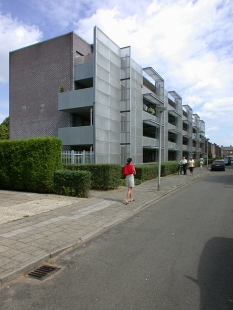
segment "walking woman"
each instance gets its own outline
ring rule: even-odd
[[[132,197],[132,187],[134,187],[134,176],[136,173],[136,171],[134,165],[132,163],[132,158],[128,158],[127,161],[127,162],[123,169],[123,176],[127,177],[126,178],[126,187],[128,187],[127,194],[125,202],[125,204],[130,204],[128,203],[134,201],[134,199]]]
[[[195,166],[195,162],[193,158],[191,157],[190,156],[189,164],[190,176],[193,176],[193,171]]]

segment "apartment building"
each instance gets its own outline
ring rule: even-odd
[[[160,147],[163,161],[172,160],[180,160],[182,156],[198,158],[205,155],[205,124],[188,104],[183,104],[181,96],[175,91],[166,91],[163,78],[151,67],[143,68],[131,58],[131,46],[120,47],[116,44],[98,28],[94,27],[93,45],[88,43],[73,32],[14,51],[10,52],[10,139],[17,139],[42,136],[55,136],[61,138],[64,149],[78,151],[94,151],[94,163],[115,163],[124,164],[127,157],[132,157],[135,164],[158,161]],[[161,146],[159,137],[161,129]],[[161,107],[166,111],[161,113]]]
[[[224,157],[233,157],[233,147],[232,145],[228,146],[225,146],[225,148],[222,144],[221,149],[221,156]]]

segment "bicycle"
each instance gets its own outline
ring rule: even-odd
[[[178,169],[178,175],[182,175],[183,173],[183,165],[179,164]]]

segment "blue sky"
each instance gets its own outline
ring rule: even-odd
[[[93,27],[96,25],[121,47],[130,45],[132,49],[132,58],[142,67],[151,66],[165,79],[165,87],[168,91],[175,90],[182,98],[183,104],[188,104],[193,110],[205,123],[206,137],[210,138],[210,142],[226,146],[233,145],[233,12],[233,0],[227,0],[104,0],[39,0],[0,0],[0,124],[9,114],[9,52],[13,50],[69,32],[74,31],[88,42],[93,44]]]

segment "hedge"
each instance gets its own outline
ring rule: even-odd
[[[176,173],[178,168],[179,162],[175,161],[168,161],[166,162],[162,162],[161,167],[161,176],[164,176]]]
[[[149,180],[154,179],[158,177],[158,163],[146,163],[148,164],[135,165],[136,173],[135,178],[140,180],[143,182],[147,180]],[[165,176],[171,174],[176,173],[178,165],[178,162],[174,161],[171,161],[167,162],[162,162],[161,165],[161,176]]]
[[[60,171],[55,171],[54,176],[54,193],[62,195],[70,196],[83,197],[89,197],[89,193],[91,186],[91,173],[88,171],[80,171],[62,170],[58,170]]]
[[[158,164],[156,163],[152,163],[154,164],[147,164],[135,165],[136,173],[135,178],[141,180],[143,182],[147,180],[150,180],[156,178],[158,175]]]
[[[72,171],[82,170],[89,171],[91,174],[91,188],[95,189],[99,189],[106,190],[117,188],[119,185],[119,181],[121,178],[122,170],[122,166],[118,164],[64,164],[63,167],[67,170],[74,170]]]
[[[0,189],[17,190],[21,191],[38,192],[44,193],[49,192],[52,190],[53,177],[56,170],[62,169],[61,157],[62,145],[61,139],[56,138],[46,137],[44,138],[33,138],[21,140],[8,140],[0,141]]]

